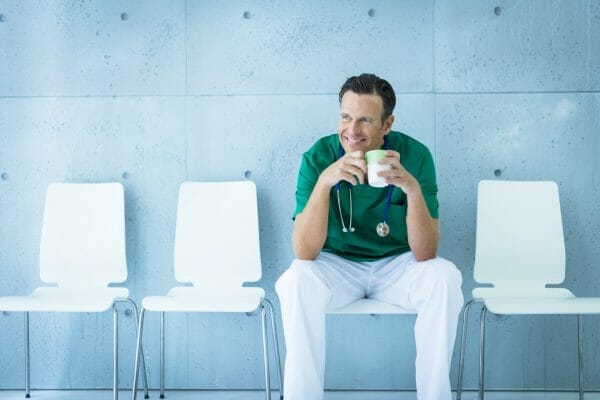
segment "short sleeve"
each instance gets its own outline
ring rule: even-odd
[[[319,177],[319,173],[316,167],[310,161],[307,153],[304,153],[299,171],[296,192],[296,207],[292,218],[294,218],[301,213],[306,205],[316,183]]]
[[[437,219],[439,218],[439,203],[437,197],[438,189],[436,181],[436,176],[434,162],[431,153],[427,150],[423,157],[420,170],[418,175],[418,179],[425,202],[432,218]]]

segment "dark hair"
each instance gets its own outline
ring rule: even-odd
[[[341,88],[339,94],[339,100],[341,105],[343,95],[349,90],[357,94],[375,94],[381,97],[383,104],[383,111],[382,120],[385,120],[388,116],[392,115],[396,102],[395,92],[389,82],[373,74],[362,73],[361,75],[348,78]]]

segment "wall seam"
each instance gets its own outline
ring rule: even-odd
[[[89,95],[42,95],[20,96],[0,96],[0,100],[15,99],[57,99],[61,98],[70,99],[81,99],[88,98],[92,99],[113,98],[169,98],[212,97],[260,97],[267,96],[278,97],[321,96],[337,96],[337,93],[238,93],[223,93],[221,94],[174,94],[170,95],[166,94],[131,94],[121,95],[117,94]],[[600,90],[559,90],[537,91],[438,91],[434,89],[433,91],[396,92],[396,96],[411,95],[499,95],[528,94],[536,95],[541,94],[600,94]]]
[[[436,4],[435,0],[434,0],[432,6],[432,83],[433,105],[433,123],[434,145],[434,160],[437,165],[438,159],[438,141],[437,118],[437,99],[436,76],[436,26],[435,28],[436,20]]]
[[[184,5],[184,33],[185,47],[184,51],[185,57],[185,101],[184,110],[185,126],[184,149],[185,147],[184,163],[185,181],[189,180],[188,169],[188,136],[190,131],[188,113],[189,96],[188,73],[188,2],[189,1],[185,0]]]

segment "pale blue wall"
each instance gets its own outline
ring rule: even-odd
[[[294,187],[300,154],[317,138],[335,130],[337,118],[337,90],[346,77],[368,70],[389,79],[399,95],[395,126],[428,144],[436,157],[440,192],[442,235],[441,254],[457,263],[463,273],[466,298],[474,284],[472,277],[476,182],[485,179],[554,179],[561,190],[568,263],[566,285],[579,295],[600,295],[600,212],[597,205],[600,193],[600,1],[579,0],[291,1],[50,1],[0,1],[0,294],[26,294],[39,284],[37,261],[41,214],[46,185],[53,181],[121,181],[126,188],[129,279],[126,283],[136,300],[147,294],[163,294],[172,284],[172,252],[177,190],[181,181],[252,179],[258,185],[264,277],[261,283],[274,301],[273,284],[292,259],[290,239]],[[167,386],[177,388],[257,388],[263,386],[257,316],[170,316]],[[487,386],[497,388],[573,388],[576,384],[576,349],[574,317],[490,318]],[[414,389],[414,344],[411,317],[329,317],[327,387]],[[76,388],[111,386],[111,314],[97,315],[32,315],[33,388]],[[23,387],[22,314],[0,314],[0,388]],[[600,389],[600,319],[585,317],[586,387]],[[122,324],[121,386],[130,384],[133,353],[132,316]],[[149,317],[146,341],[151,386],[158,386],[157,317]],[[476,386],[476,343],[468,350],[466,387]],[[475,339],[478,318],[470,319],[469,334]]]

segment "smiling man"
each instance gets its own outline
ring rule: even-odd
[[[391,130],[394,121],[395,93],[388,82],[372,74],[364,74],[347,79],[339,94],[340,108],[338,132],[320,139],[303,156],[298,178],[292,242],[296,258],[276,283],[276,290],[280,300],[287,352],[285,364],[284,396],[285,400],[319,400],[323,398],[325,355],[325,311],[341,308],[359,298],[368,297],[416,311],[415,336],[417,350],[416,369],[416,386],[419,400],[451,400],[449,372],[458,316],[463,303],[460,273],[452,263],[437,256],[439,235],[437,188],[433,159],[428,149],[416,140],[402,133]],[[378,173],[386,179],[387,188],[368,186],[365,152],[381,149],[385,151],[381,164],[389,164],[389,169]]]

